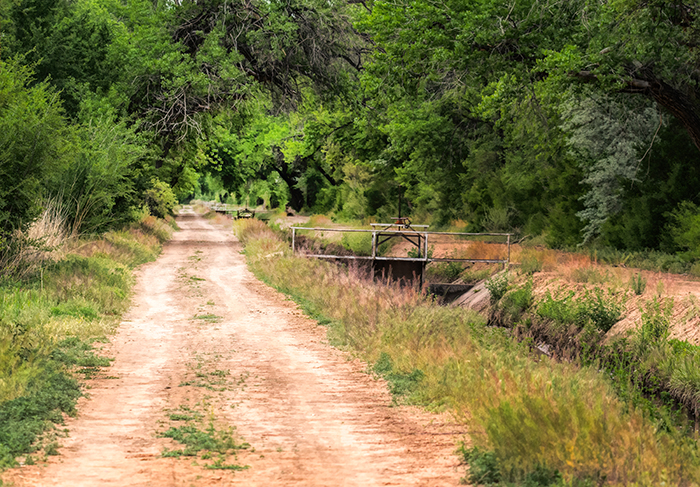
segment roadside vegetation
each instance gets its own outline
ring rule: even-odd
[[[129,302],[133,268],[142,263],[154,260],[160,251],[162,243],[169,238],[175,226],[171,218],[167,221],[156,218],[144,210],[136,222],[119,230],[111,230],[99,236],[76,237],[67,230],[68,218],[54,206],[49,206],[42,216],[24,232],[12,234],[4,251],[0,253],[0,406],[0,469],[16,465],[18,457],[25,465],[40,461],[46,456],[58,454],[59,438],[64,434],[60,427],[66,415],[75,415],[76,400],[83,395],[83,382],[101,373],[101,369],[109,365],[110,359],[99,352],[99,346],[112,334]]]
[[[601,372],[601,364],[609,363],[590,352],[583,361],[573,354],[563,361],[532,350],[533,340],[519,340],[513,325],[527,331],[527,316],[536,316],[530,327],[541,321],[565,328],[576,325],[583,336],[604,333],[619,316],[620,297],[594,291],[579,299],[551,297],[535,301],[531,279],[524,273],[519,284],[500,276],[490,280],[492,319],[498,318],[500,326],[490,326],[486,319],[469,310],[437,306],[432,300],[409,287],[373,283],[360,269],[340,267],[317,260],[292,257],[284,240],[259,221],[239,221],[234,228],[243,243],[249,265],[258,277],[291,296],[312,316],[328,327],[330,340],[372,364],[371,370],[387,379],[397,401],[418,404],[431,409],[451,411],[470,431],[460,452],[470,467],[464,480],[476,484],[527,485],[691,485],[700,481],[700,464],[696,444],[692,437],[692,421],[673,416],[673,408],[655,404],[636,388],[633,376],[626,380]],[[643,355],[629,355],[627,365],[636,363],[641,356],[650,362],[665,332],[663,303],[651,303],[639,337],[628,350],[646,349]]]

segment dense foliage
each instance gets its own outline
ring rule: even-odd
[[[691,2],[609,2],[528,0],[516,3],[413,0],[327,3],[315,0],[150,2],[142,0],[12,0],[1,7],[0,120],[3,124],[0,212],[5,235],[27,224],[40,213],[42,198],[59,196],[66,202],[78,232],[99,230],[132,218],[144,205],[159,213],[149,198],[168,184],[177,198],[201,196],[334,214],[339,219],[385,219],[396,214],[399,194],[403,195],[403,213],[440,226],[459,220],[474,230],[514,230],[557,247],[591,243],[631,250],[656,249],[693,255],[693,206],[698,204],[700,121],[698,114],[698,4]]]

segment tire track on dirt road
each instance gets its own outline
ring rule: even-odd
[[[80,400],[78,417],[67,421],[70,436],[64,440],[60,457],[51,457],[46,465],[28,466],[7,471],[4,479],[19,486],[100,486],[104,485],[165,486],[243,485],[248,486],[446,486],[457,485],[463,472],[453,451],[462,432],[446,415],[433,415],[408,407],[394,407],[384,383],[363,372],[367,365],[326,344],[325,329],[303,315],[293,302],[256,280],[247,269],[241,248],[229,228],[219,228],[186,209],[177,220],[181,227],[158,260],[138,270],[133,305],[106,351],[116,360],[105,372],[116,379],[100,378],[90,381],[90,398]],[[172,419],[174,411],[189,411],[220,430],[233,425],[236,438],[251,445],[226,462],[249,467],[240,471],[206,469],[200,457],[162,458],[164,448],[175,449],[179,444],[158,434],[180,424]]]

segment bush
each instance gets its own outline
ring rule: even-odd
[[[497,275],[486,281],[485,286],[490,294],[490,299],[492,304],[497,303],[507,292],[509,288],[509,279],[508,274],[502,273],[504,274]]]
[[[151,214],[159,218],[166,218],[166,216],[170,215],[177,202],[176,198],[171,187],[165,183],[155,178],[151,178],[151,187],[144,192],[144,197],[145,203],[149,208]]]
[[[461,263],[457,262],[441,262],[437,263],[431,263],[426,269],[426,277],[429,282],[445,282],[450,283],[457,279],[463,271],[463,267]]]
[[[680,249],[686,250],[688,256],[692,258],[700,258],[700,207],[689,201],[685,201],[680,203],[676,209],[671,213],[671,222],[668,227],[669,232],[675,245]]]
[[[464,462],[469,465],[469,473],[467,479],[470,483],[477,485],[490,485],[500,483],[502,477],[500,471],[497,456],[492,452],[475,447],[467,450],[463,444],[460,450]]]
[[[542,271],[544,265],[544,261],[542,255],[534,251],[528,249],[522,253],[520,270],[527,274],[533,274]]]
[[[503,326],[513,327],[522,316],[524,312],[528,310],[532,305],[534,301],[532,293],[533,285],[530,279],[524,285],[510,291],[502,298],[498,304],[498,318],[494,321]]]
[[[606,333],[621,318],[623,307],[620,301],[611,292],[607,295],[599,288],[592,291],[587,290],[580,298],[574,298],[574,293],[570,292],[566,296],[557,299],[548,292],[544,299],[538,303],[537,314],[541,317],[563,325],[574,325],[581,330],[589,324],[596,329]]]
[[[644,305],[641,317],[642,323],[636,334],[641,353],[650,347],[666,340],[669,336],[670,324],[673,308],[673,299],[663,300],[655,297]]]
[[[344,248],[350,251],[355,255],[362,256],[370,256],[372,253],[372,238],[370,233],[356,233],[342,233],[341,242]]]

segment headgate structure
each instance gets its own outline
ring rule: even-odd
[[[504,269],[508,267],[510,259],[512,233],[473,233],[451,232],[432,232],[427,230],[428,225],[412,225],[407,218],[394,218],[394,223],[378,224],[371,224],[372,229],[351,229],[307,227],[292,227],[292,252],[297,253],[297,231],[333,232],[346,233],[371,233],[371,255],[365,256],[322,254],[300,254],[305,257],[326,259],[340,261],[363,261],[371,263],[373,273],[382,275],[395,280],[418,281],[422,288],[426,265],[432,262],[498,263],[503,265]],[[429,236],[480,237],[486,237],[490,236],[506,238],[506,257],[499,259],[433,257],[428,250]],[[413,257],[380,256],[378,250],[380,245],[393,238],[399,238],[410,242],[414,250]]]
[[[245,219],[254,218],[256,210],[254,209],[249,209],[248,207],[242,208],[235,205],[214,202],[210,202],[206,205],[214,212],[222,214],[229,215],[236,219]]]

